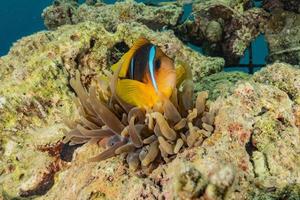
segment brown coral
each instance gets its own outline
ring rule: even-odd
[[[184,148],[196,146],[201,144],[205,138],[210,136],[214,129],[214,115],[205,104],[208,97],[208,92],[200,92],[194,103],[193,98],[193,88],[190,80],[185,80],[181,86],[180,90],[175,89],[171,99],[165,99],[161,105],[156,105],[154,108],[147,110],[135,107],[133,108],[125,104],[113,95],[114,91],[114,78],[113,76],[111,86],[106,88],[102,87],[98,93],[94,86],[91,86],[88,93],[80,82],[80,75],[78,71],[75,79],[71,79],[70,83],[78,96],[75,100],[78,107],[81,118],[73,122],[66,120],[66,123],[71,130],[64,135],[66,135],[65,142],[70,141],[70,144],[82,144],[91,140],[99,142],[107,148],[102,153],[90,159],[90,161],[101,161],[120,154],[126,155],[126,160],[130,169],[134,170],[141,169],[145,172],[155,168],[159,163],[169,162]]]

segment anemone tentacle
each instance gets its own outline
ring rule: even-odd
[[[97,95],[96,87],[91,86],[90,90],[86,90],[82,85],[80,81],[80,76],[78,72],[75,78],[70,81],[77,95],[76,104],[81,115],[80,119],[73,121],[66,120],[66,125],[71,129],[65,132],[65,142],[70,142],[70,144],[82,144],[91,140],[106,141],[106,149],[100,154],[90,159],[90,161],[99,161],[107,159],[117,155],[123,154],[130,169],[135,170],[139,169],[149,172],[161,163],[166,163],[175,158],[175,156],[186,148],[191,148],[201,144],[205,138],[209,137],[214,132],[214,121],[215,113],[209,109],[207,102],[208,92],[200,92],[194,102],[192,93],[193,87],[190,81],[183,82],[182,90],[175,89],[173,94],[170,99],[164,99],[162,107],[158,106],[148,110],[136,107],[129,109],[123,109],[124,105],[112,94],[113,88],[107,88],[111,91],[103,91],[107,94],[111,94],[107,101]],[[125,105],[127,108],[131,105]]]

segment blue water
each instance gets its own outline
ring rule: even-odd
[[[253,60],[253,64],[261,65],[265,65],[266,63],[265,59],[269,52],[268,53],[268,48],[264,35],[259,35],[252,43],[252,47],[253,51],[252,52]],[[249,72],[247,68],[246,67],[232,66],[233,67],[225,68],[225,71],[242,71],[247,73]],[[248,48],[245,52],[243,57],[241,58],[239,63],[242,64],[248,64],[249,62],[249,50]],[[254,72],[260,69],[260,67],[255,67],[254,70]]]
[[[1,0],[0,13],[0,25],[1,29],[0,34],[0,56],[6,54],[11,46],[13,42],[14,42],[24,36],[29,35],[35,32],[45,29],[41,15],[43,9],[48,5],[52,3],[52,0],[6,0],[8,1]]]
[[[45,29],[45,28],[41,14],[44,8],[51,4],[52,4],[53,0],[11,0],[3,1],[5,0],[0,0],[1,4],[0,9],[0,25],[1,29],[0,34],[0,56],[7,54],[7,53],[14,42],[23,37]],[[191,6],[186,6],[185,9],[188,14],[191,10]],[[114,3],[116,0],[106,0],[105,3]],[[137,0],[137,2],[150,2],[149,0]],[[158,0],[151,0],[152,4],[160,1]],[[79,0],[79,4],[85,2],[85,0]]]
[[[7,53],[14,42],[23,37],[45,29],[41,15],[44,8],[51,4],[52,4],[53,0],[6,0],[8,1],[1,0],[0,15],[0,25],[1,29],[0,34],[0,56],[7,54]],[[253,52],[254,64],[265,64],[265,57],[268,53],[267,45],[262,34],[253,43]],[[249,63],[248,55],[250,53],[246,50],[245,55],[241,60],[240,63]],[[237,68],[235,67],[226,69],[226,71],[239,70],[247,72],[247,69],[243,68]],[[191,10],[191,6],[187,5],[189,6],[185,6],[185,14],[184,18],[188,16],[188,14]],[[105,3],[114,3],[116,0],[106,0]],[[138,2],[150,2],[150,0],[138,0]],[[193,47],[200,52],[203,51],[198,47]],[[151,0],[152,3],[159,2],[159,0]],[[84,2],[84,0],[79,0],[80,3]]]

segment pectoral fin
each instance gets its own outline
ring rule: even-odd
[[[156,97],[155,93],[153,94],[152,95],[152,90],[147,87],[147,85],[141,82],[129,79],[124,79],[122,80],[118,80],[117,88],[116,92],[118,97],[120,98],[127,103],[135,106],[142,107],[151,107],[154,103],[154,101]]]

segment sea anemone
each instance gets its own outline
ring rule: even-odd
[[[81,84],[79,71],[75,77],[70,80],[70,84],[77,94],[75,101],[79,111],[80,119],[73,121],[66,120],[66,124],[71,130],[65,132],[64,142],[69,142],[70,145],[81,144],[85,143],[91,140],[96,141],[103,145],[106,149],[100,154],[90,159],[90,161],[101,161],[120,154],[124,155],[128,164],[130,169],[135,170],[143,169],[142,171],[148,172],[154,169],[161,163],[167,163],[176,157],[177,154],[187,148],[201,145],[204,139],[210,136],[214,130],[214,113],[207,105],[208,92],[202,92],[198,93],[197,98],[193,100],[193,85],[191,80],[184,80],[180,86],[174,90],[170,99],[165,99],[163,103],[159,104],[148,110],[127,105],[114,96],[112,86],[103,82],[98,84],[99,89],[91,85],[88,91]]]

